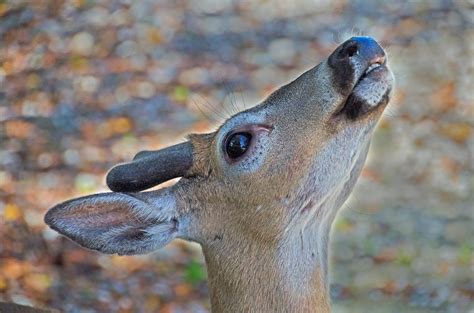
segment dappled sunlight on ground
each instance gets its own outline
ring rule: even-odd
[[[279,86],[318,62],[351,34],[373,35],[387,50],[397,81],[397,92],[376,132],[368,162],[351,199],[335,223],[332,238],[332,296],[336,312],[468,312],[473,306],[474,171],[473,22],[468,17],[468,6],[447,1],[415,1],[404,4],[383,4],[379,1],[324,1],[317,5],[310,1],[144,1],[56,1],[0,1],[0,301],[10,301],[42,307],[47,306],[71,312],[208,312],[209,304],[205,270],[199,246],[178,241],[151,255],[136,257],[106,256],[80,248],[45,227],[42,216],[49,207],[70,197],[106,190],[104,175],[113,164],[130,159],[138,150],[159,148],[182,140],[187,132],[202,132],[214,129],[217,123],[240,109],[252,106]]]

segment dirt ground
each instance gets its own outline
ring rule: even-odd
[[[397,82],[397,92],[375,134],[368,161],[355,190],[334,224],[331,248],[331,293],[335,312],[440,312],[455,313],[474,312],[474,174],[474,19],[474,5],[466,1],[318,1],[210,1],[113,0],[109,1],[63,0],[40,1],[0,0],[0,300],[56,309],[67,312],[209,312],[205,267],[199,246],[178,241],[150,255],[135,257],[108,256],[82,249],[45,227],[42,216],[50,206],[72,197],[106,190],[104,175],[112,165],[131,158],[138,150],[159,148],[180,141],[186,133],[211,130],[234,111],[257,104],[273,90],[323,59],[341,42],[352,35],[371,35],[386,47]]]

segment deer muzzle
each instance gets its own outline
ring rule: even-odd
[[[333,82],[340,93],[346,99],[336,111],[335,116],[345,115],[348,119],[354,120],[366,115],[380,107],[386,105],[388,102],[393,83],[393,76],[387,65],[387,57],[384,51],[378,43],[373,39],[369,37],[353,37],[345,42],[336,49],[328,59],[328,65],[333,69]]]

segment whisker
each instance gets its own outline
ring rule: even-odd
[[[335,31],[333,34],[333,44],[336,45],[340,43],[340,31]]]
[[[211,103],[210,103],[208,99],[199,94],[198,96],[201,98],[202,104],[206,109],[214,115],[214,120],[215,118],[216,122],[222,122],[228,118],[224,115],[223,115],[222,111],[216,109],[214,105]]]
[[[383,114],[384,117],[395,118],[399,118],[402,116],[397,112],[396,112],[394,108],[389,105],[389,106],[386,107]]]
[[[239,111],[239,110],[236,103],[235,95],[234,91],[231,91],[229,94],[229,98],[231,106],[231,107],[233,110],[233,115],[237,114]]]
[[[233,115],[233,109],[228,106],[232,104],[227,102],[231,102],[231,99],[229,97],[230,92],[231,92],[228,86],[226,85],[224,86],[225,94],[223,101],[221,102],[222,108],[226,115],[230,117],[231,116]]]
[[[198,110],[203,117],[210,122],[215,123],[216,121],[216,119],[205,112],[201,107],[197,101],[197,100],[195,97],[195,95],[192,95],[191,98],[191,100],[194,105]]]
[[[243,106],[243,110],[241,111],[244,111],[248,109],[248,108],[243,95],[243,93],[240,89],[239,93],[240,93],[241,102]]]
[[[346,203],[345,206],[346,210],[350,212],[353,212],[364,217],[368,217],[367,218],[374,215],[374,213],[372,212],[366,211],[356,208],[356,206],[352,203]],[[360,202],[353,199],[353,201],[351,202]],[[355,198],[354,196],[353,194],[353,198]]]

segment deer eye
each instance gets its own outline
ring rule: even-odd
[[[225,151],[227,155],[230,159],[236,159],[240,157],[245,154],[249,147],[251,142],[252,136],[249,132],[240,132],[239,133],[235,133],[229,136],[229,137],[226,141],[225,147]]]

